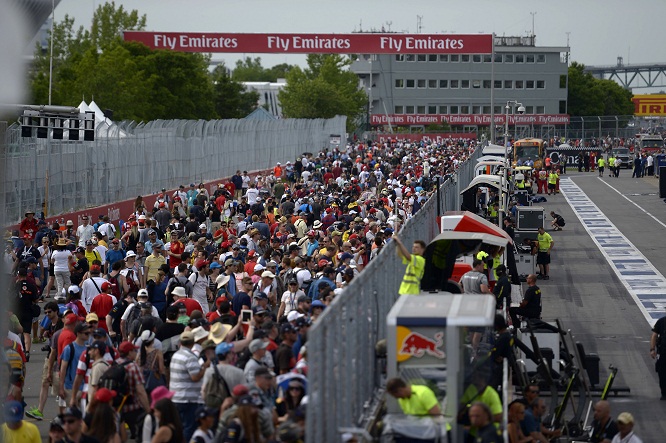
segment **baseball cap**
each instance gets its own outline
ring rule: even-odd
[[[203,259],[198,259],[195,263],[196,268],[200,270],[201,269],[208,265],[209,263],[207,260]]]
[[[200,224],[198,228],[199,230],[203,229],[207,229],[207,228],[206,224],[202,223],[203,224]]]
[[[276,275],[269,271],[264,271],[261,275],[262,278],[269,278],[274,279]]]
[[[181,342],[185,341],[186,342],[193,342],[194,340],[194,334],[191,332],[193,331],[185,331],[180,334],[180,338]]]
[[[618,415],[617,421],[618,423],[629,424],[633,424],[634,422],[634,418],[632,414],[628,412],[623,412]]]
[[[118,349],[121,353],[125,354],[129,354],[132,350],[136,350],[139,348],[136,346],[128,341],[124,341],[119,345]]]
[[[148,291],[145,289],[140,289],[137,294],[137,297],[148,297]]]
[[[206,406],[200,406],[197,410],[195,414],[196,414],[196,419],[199,420],[204,419],[208,417],[214,417],[218,415],[218,410],[214,408],[204,407]]]
[[[11,422],[13,423],[21,421],[23,418],[24,409],[22,404],[17,401],[10,401],[5,404],[4,411],[4,417],[6,422]]]
[[[106,345],[104,342],[98,341],[94,341],[90,346],[89,348],[92,349],[97,349],[103,354],[105,354],[107,349]]]
[[[105,337],[107,334],[106,330],[102,328],[97,328],[92,331],[92,335],[95,337]]]
[[[84,253],[86,252],[84,247],[82,247],[80,246],[75,249],[76,254],[77,253]]]
[[[225,342],[221,342],[223,343],[218,344],[215,349],[215,354],[219,356],[223,356],[227,354],[229,352],[233,350],[234,346],[232,343]]]
[[[213,269],[217,269],[222,267],[218,262],[214,262],[210,264],[210,267],[211,271]]]
[[[265,267],[259,263],[255,264],[255,265],[253,269],[255,273],[259,271],[261,271],[265,270]]]
[[[304,314],[302,314],[295,310],[291,310],[287,316],[287,320],[288,322],[292,322],[299,318],[304,316]]]
[[[106,281],[102,283],[101,288],[102,291],[106,291],[111,290],[113,286],[111,282]]]
[[[80,409],[76,407],[69,407],[64,410],[63,414],[61,414],[61,417],[66,417],[70,416],[75,418],[78,419],[82,419],[83,415]]]
[[[309,297],[305,295],[300,295],[297,301],[298,303],[305,302],[312,302],[312,299]]]
[[[293,332],[297,332],[297,330],[294,326],[289,323],[286,323],[282,325],[281,330],[281,334],[289,333]]]
[[[253,353],[259,351],[257,350],[265,349],[267,348],[269,343],[265,341],[262,339],[255,339],[250,343],[249,348],[250,353]]]
[[[74,331],[77,335],[79,333],[88,331],[90,329],[90,325],[84,322],[80,322],[82,323],[77,324],[74,330]]]
[[[258,299],[268,299],[268,296],[262,291],[258,291],[253,297],[253,298]]]

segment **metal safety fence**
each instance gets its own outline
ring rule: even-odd
[[[375,344],[386,337],[386,316],[398,297],[398,290],[405,268],[396,252],[394,242],[389,242],[382,251],[344,291],[327,308],[308,333],[307,352],[309,389],[306,436],[308,443],[340,441],[340,429],[360,427],[372,405],[375,394],[381,383],[381,369],[375,356]],[[433,195],[417,214],[406,223],[400,233],[401,240],[409,248],[414,240],[421,239],[427,243],[438,234],[437,213],[437,198]],[[479,148],[461,167],[454,177],[440,186],[441,212],[460,209],[458,193],[472,180],[477,159],[482,152]]]
[[[5,140],[2,202],[7,222],[20,221],[25,210],[44,211],[50,216],[137,197],[159,191],[163,187],[170,189],[186,183],[207,181],[230,176],[238,170],[256,170],[270,168],[278,161],[292,161],[304,152],[316,152],[329,147],[330,134],[345,134],[346,117],[339,116],[329,119],[237,120],[190,121],[178,120],[159,120],[146,123],[122,122],[109,129],[104,123],[97,126],[95,141],[52,140],[51,134],[45,139],[21,137],[21,127],[17,124],[10,125],[1,141]]]

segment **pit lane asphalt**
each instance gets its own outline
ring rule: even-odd
[[[547,196],[548,202],[539,205],[545,207],[547,231],[550,227],[549,211],[555,211],[566,219],[564,231],[550,232],[555,243],[552,253],[551,276],[549,281],[538,280],[543,294],[543,316],[545,320],[559,318],[567,329],[571,329],[577,340],[583,342],[586,353],[597,353],[600,358],[600,385],[604,385],[610,363],[619,368],[614,386],[627,386],[632,392],[619,396],[610,396],[611,414],[615,419],[620,412],[628,411],[634,415],[636,422],[634,430],[646,443],[663,441],[666,430],[666,401],[660,401],[658,380],[649,351],[651,327],[633,299],[578,219],[562,194]],[[600,179],[597,172],[579,173],[571,168],[564,177],[569,177],[656,268],[661,274],[666,275],[666,229],[651,217],[620,196],[603,182],[610,184],[630,200],[641,206],[659,220],[666,223],[666,204],[658,195],[658,181],[655,177],[631,178],[631,171],[622,170],[619,178],[610,178],[607,173]],[[572,416],[570,408],[565,416]]]

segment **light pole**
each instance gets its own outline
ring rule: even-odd
[[[503,183],[500,184],[500,194],[501,206],[498,219],[499,227],[502,228],[503,216],[503,211],[508,210],[508,193],[505,200],[503,196],[502,187],[504,185],[506,186],[508,192],[508,169],[512,162],[509,158],[508,149],[509,125],[509,112],[512,107],[517,107],[518,114],[523,114],[525,110],[524,106],[520,103],[514,100],[509,100],[505,107],[505,132],[504,134],[505,162],[503,178]]]

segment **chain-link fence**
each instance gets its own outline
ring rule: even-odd
[[[375,391],[381,384],[381,369],[375,356],[375,344],[386,336],[386,316],[398,297],[398,289],[404,273],[405,267],[396,253],[394,243],[389,242],[382,251],[324,312],[308,334],[307,350],[309,389],[306,436],[308,442],[338,442],[340,429],[361,426],[372,405]],[[399,236],[405,245],[411,245],[414,240],[421,239],[428,242],[438,234],[437,215],[437,198],[433,196],[416,215],[405,224]],[[440,191],[441,212],[459,209],[458,193],[473,178],[476,159],[481,155],[481,149],[477,149],[470,159],[461,166],[456,176],[442,185]]]
[[[49,216],[128,199],[158,191],[163,187],[170,189],[182,184],[212,180],[233,175],[238,170],[256,170],[272,167],[278,161],[291,161],[304,152],[316,152],[329,147],[330,134],[345,134],[346,117],[339,116],[331,119],[237,120],[193,121],[174,120],[168,121],[158,120],[147,123],[121,122],[111,130],[102,124],[97,126],[95,142],[26,138],[21,137],[21,128],[16,124],[9,127],[3,140],[6,140],[4,179],[2,199],[7,222],[20,221],[25,210],[47,211]]]

